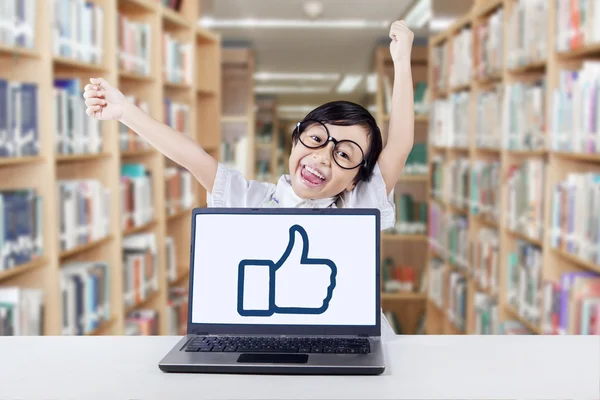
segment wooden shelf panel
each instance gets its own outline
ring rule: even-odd
[[[80,61],[76,59],[72,59],[68,58],[55,56],[53,59],[55,66],[65,68],[75,69],[77,70],[93,72],[106,72],[105,66],[100,64],[93,64]]]
[[[393,293],[387,292],[381,292],[381,301],[400,301],[413,300],[417,300],[426,301],[427,297],[426,293],[414,292],[397,292]]]
[[[192,29],[192,24],[187,20],[179,13],[171,9],[166,7],[162,7],[162,11],[164,26],[167,30],[180,29]]]
[[[539,61],[541,62],[536,62],[525,65],[519,67],[511,68],[508,69],[508,72],[512,74],[538,73],[541,73],[545,71],[546,67],[546,61]]]
[[[428,240],[428,236],[424,234],[401,234],[389,233],[385,233],[381,236],[384,240],[389,241],[420,241],[427,242]]]
[[[426,175],[401,175],[398,181],[399,182],[427,182],[430,176]]]
[[[567,60],[578,59],[588,57],[595,57],[600,56],[600,43],[596,43],[594,44],[586,45],[579,48],[563,52],[559,52],[558,55],[559,59],[563,60]]]
[[[507,304],[504,308],[510,314],[516,319],[529,329],[532,332],[536,334],[541,334],[541,329],[537,326],[528,321],[520,315],[519,314],[513,307]]]
[[[120,10],[131,12],[137,12],[141,11],[146,12],[157,12],[157,3],[150,0],[118,0],[118,5]]]
[[[18,165],[31,164],[42,163],[46,160],[41,156],[26,156],[24,157],[4,157],[0,158],[0,167]]]
[[[157,150],[153,149],[155,148],[151,148],[149,149],[127,151],[120,152],[121,158],[131,158],[140,157],[158,154]]]
[[[178,269],[178,274],[174,280],[168,282],[169,286],[176,286],[182,283],[189,278],[189,268],[185,267],[185,268],[181,267],[179,268]]]
[[[135,72],[123,71],[119,71],[119,78],[121,79],[134,81],[141,82],[147,82],[151,83],[156,81],[155,77],[154,77],[150,75],[143,75]]]
[[[551,156],[554,156],[560,159],[570,160],[575,161],[600,164],[600,153],[580,153],[558,152],[550,152]]]
[[[113,240],[113,236],[110,235],[106,237],[98,240],[92,241],[86,244],[80,245],[72,249],[60,252],[59,259],[62,260],[78,255],[105,244]]]
[[[112,157],[112,153],[100,153],[96,154],[86,154],[64,155],[56,155],[56,162],[60,164],[70,163],[73,162],[92,161],[110,158]]]
[[[503,0],[488,0],[484,3],[479,5],[474,6],[474,18],[480,18],[492,13],[497,9],[503,7]]]
[[[166,214],[168,222],[170,222],[178,219],[182,217],[189,216],[191,217],[192,212],[193,208],[187,208],[189,209],[182,210],[175,213],[171,215]]]
[[[188,83],[182,83],[166,81],[164,82],[164,86],[166,89],[175,90],[179,90],[181,91],[186,90],[190,90],[192,89],[192,85]]]
[[[28,263],[17,266],[8,270],[0,271],[0,282],[6,280],[28,272],[42,267],[47,263],[47,257],[41,257]]]
[[[531,244],[536,245],[543,248],[543,244],[541,240],[529,237],[519,232],[513,231],[509,229],[505,229],[507,233],[514,238],[523,240],[524,241],[528,242]]]
[[[110,319],[105,321],[102,321],[99,326],[95,329],[85,334],[87,336],[93,336],[100,335],[108,330],[114,326],[116,319],[114,317]]]
[[[35,49],[30,49],[21,47],[13,46],[9,46],[3,43],[0,43],[0,56],[20,57],[35,58],[40,58],[40,53]]]
[[[125,317],[127,317],[127,314],[139,309],[148,307],[152,304],[151,303],[158,299],[160,294],[160,291],[154,291],[154,292],[148,295],[146,299],[129,307],[125,307]]]
[[[577,265],[581,268],[600,274],[600,265],[595,264],[585,260],[575,255],[569,253],[558,248],[550,247],[550,250],[555,254],[564,259],[568,260]]]
[[[155,227],[157,223],[157,220],[153,220],[149,222],[139,226],[124,230],[123,233],[124,236],[142,232],[146,230],[149,230]]]

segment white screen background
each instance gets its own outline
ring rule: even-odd
[[[196,216],[196,228],[192,309],[192,323],[231,324],[343,325],[376,325],[376,232],[374,216],[352,215],[218,215],[202,214]],[[303,226],[308,236],[310,244],[308,258],[330,258],[337,266],[336,285],[328,309],[322,314],[274,314],[268,317],[243,317],[237,312],[238,266],[242,259],[264,259],[276,261],[280,259],[289,242],[289,228],[296,224]],[[289,288],[278,286],[277,291],[298,291],[298,281]],[[246,304],[261,304],[260,300],[250,300]]]

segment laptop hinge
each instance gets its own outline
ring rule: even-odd
[[[367,334],[358,334],[358,337],[369,337],[369,335]]]

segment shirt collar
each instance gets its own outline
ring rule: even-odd
[[[327,208],[336,202],[336,197],[331,197],[320,199],[303,199],[296,195],[291,184],[290,175],[282,175],[277,184],[273,200],[279,204],[279,207],[286,208]]]

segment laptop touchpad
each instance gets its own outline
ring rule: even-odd
[[[307,363],[308,358],[308,354],[276,354],[269,353],[265,354],[241,354],[236,362],[243,363],[294,363],[301,364]]]

